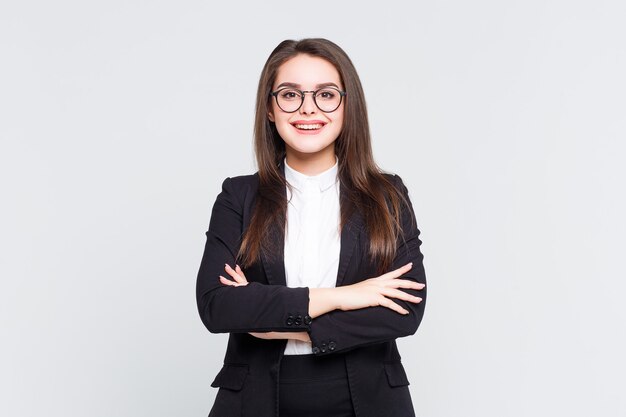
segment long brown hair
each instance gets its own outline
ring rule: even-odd
[[[259,182],[259,190],[250,224],[242,239],[242,243],[237,257],[242,267],[255,263],[262,252],[271,257],[280,249],[269,245],[273,238],[284,237],[286,220],[287,203],[285,189],[287,183],[280,170],[279,166],[286,154],[284,142],[277,132],[275,124],[268,119],[268,111],[271,107],[270,94],[279,68],[283,63],[299,54],[305,54],[326,59],[338,70],[346,94],[344,104],[344,117],[342,130],[335,142],[335,150],[338,160],[338,177],[347,195],[341,198],[341,231],[353,210],[358,210],[363,217],[365,228],[369,235],[369,257],[378,264],[378,273],[388,272],[395,255],[397,240],[402,234],[400,219],[401,204],[408,204],[401,192],[383,175],[383,171],[374,163],[365,99],[360,80],[353,64],[345,52],[337,45],[329,40],[318,38],[296,40],[284,40],[272,51],[262,71],[257,92],[254,133]]]

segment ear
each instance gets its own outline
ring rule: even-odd
[[[268,111],[268,118],[271,122],[275,122],[274,115],[272,111]]]

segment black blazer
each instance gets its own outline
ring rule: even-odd
[[[261,261],[244,270],[249,285],[237,287],[224,285],[219,280],[219,275],[227,276],[224,270],[225,262],[234,266],[242,235],[249,225],[259,182],[258,172],[252,175],[239,176],[225,179],[215,202],[206,236],[207,240],[197,278],[196,297],[201,320],[211,333],[230,333],[222,368],[210,386],[219,388],[209,417],[278,417],[278,395],[280,363],[287,339],[266,340],[254,337],[247,332],[290,331],[308,331],[312,342],[314,355],[344,355],[353,403],[357,417],[415,417],[408,387],[409,383],[394,339],[415,333],[422,319],[426,300],[426,290],[400,289],[423,298],[418,304],[392,299],[411,313],[403,315],[381,306],[349,311],[334,310],[313,319],[308,316],[309,287],[289,288],[286,284],[282,245],[278,244],[279,256],[272,260],[262,255]],[[349,220],[342,230],[340,256],[336,286],[349,285],[378,275],[367,256],[368,238],[361,215],[354,210]],[[418,228],[414,224],[415,217],[412,206],[402,212],[402,226],[405,232],[404,242],[399,238],[397,255],[390,270],[412,261],[413,268],[401,277],[424,283],[425,279]],[[408,199],[408,192],[399,175],[384,174],[395,183]],[[348,204],[341,196],[347,195],[340,183],[341,204]],[[284,176],[284,162],[280,170]]]

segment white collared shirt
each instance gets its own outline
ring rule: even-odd
[[[284,258],[287,287],[331,288],[336,286],[340,251],[340,213],[338,169],[338,160],[336,156],[336,161],[334,166],[323,172],[314,176],[308,176],[297,171],[288,165],[285,157],[285,179],[294,187],[293,195],[287,186],[287,225],[285,237]],[[289,339],[284,351],[284,355],[303,354],[312,354],[312,343]]]

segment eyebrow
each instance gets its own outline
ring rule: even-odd
[[[278,89],[282,87],[301,88],[301,85],[296,83],[287,82],[283,82],[275,88]],[[324,83],[318,84],[314,87],[317,89],[330,86],[336,87],[337,89],[341,89],[335,83],[331,82],[328,82]]]

